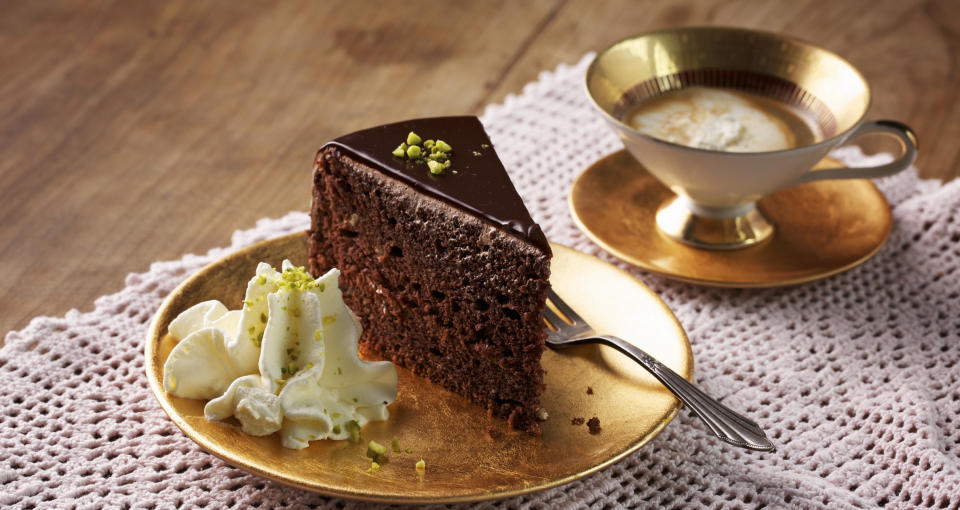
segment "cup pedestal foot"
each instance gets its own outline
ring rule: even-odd
[[[656,214],[656,226],[670,238],[697,248],[712,250],[732,250],[744,248],[760,243],[772,235],[774,228],[754,206],[748,206],[728,217],[720,217],[698,214],[691,210],[687,200],[675,197],[663,205]]]

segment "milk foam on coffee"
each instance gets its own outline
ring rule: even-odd
[[[641,103],[626,116],[627,123],[642,133],[676,144],[708,150],[734,152],[763,152],[789,149],[814,142],[818,139],[815,127],[805,120],[803,115],[773,101],[737,91],[703,87],[689,87],[683,89],[662,94]]]

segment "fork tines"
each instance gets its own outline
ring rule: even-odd
[[[548,290],[548,299],[567,320],[565,322],[572,324],[583,323],[585,322],[574,310],[558,296],[552,288]],[[544,311],[549,310],[548,306]]]

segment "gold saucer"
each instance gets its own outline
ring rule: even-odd
[[[870,180],[828,180],[808,183],[782,190],[759,201],[757,207],[774,227],[773,235],[759,244],[738,250],[724,251],[698,249],[673,240],[656,227],[655,218],[660,207],[676,196],[652,176],[624,149],[596,162],[575,180],[570,197],[570,209],[575,222],[596,243],[620,259],[666,277],[699,284],[724,287],[770,287],[797,284],[822,279],[859,265],[874,255],[885,242],[892,228],[892,216],[885,198]],[[829,158],[822,161],[817,168],[843,167],[840,163]]]
[[[332,496],[393,503],[438,503],[486,500],[534,492],[582,478],[620,460],[649,441],[673,418],[679,407],[677,400],[642,368],[608,347],[584,345],[557,352],[547,350],[542,357],[546,386],[542,401],[549,414],[540,438],[506,430],[504,420],[488,418],[485,411],[461,398],[399,368],[399,398],[389,406],[390,419],[364,426],[360,445],[344,441],[314,441],[306,450],[283,449],[278,436],[256,437],[244,435],[236,425],[206,421],[202,414],[205,402],[167,396],[162,385],[163,364],[175,342],[166,334],[169,322],[181,311],[202,300],[219,299],[230,308],[240,307],[246,283],[260,260],[278,266],[284,257],[304,265],[307,253],[306,235],[300,233],[259,243],[213,263],[180,285],[165,301],[154,318],[145,346],[146,374],[154,394],[173,422],[202,448],[241,469],[285,484]],[[683,329],[666,305],[648,288],[623,271],[596,258],[559,245],[553,245],[551,286],[601,332],[614,334],[637,344],[691,381],[693,366],[691,348]],[[412,454],[388,452],[388,460],[372,475],[363,471],[371,465],[364,452],[369,439],[389,446],[393,437]],[[571,425],[571,419],[598,417],[603,431],[592,436],[585,425]],[[419,476],[413,465],[424,458],[426,472]],[[492,440],[486,431],[491,425],[503,434]]]

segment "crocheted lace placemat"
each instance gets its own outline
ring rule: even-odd
[[[552,490],[475,506],[479,508],[761,507],[840,508],[901,507],[958,508],[960,497],[960,179],[944,185],[918,180],[912,170],[877,182],[892,205],[895,225],[891,238],[875,257],[858,268],[816,283],[769,290],[721,290],[673,282],[618,263],[656,291],[674,311],[689,334],[696,362],[696,382],[731,406],[758,420],[780,448],[775,454],[748,452],[718,442],[686,409],[647,446],[603,472]],[[147,325],[163,298],[191,273],[234,250],[258,241],[307,228],[307,214],[296,212],[235,233],[229,247],[151,265],[148,272],[128,275],[123,291],[97,299],[94,312],[35,318],[25,329],[7,334],[0,356],[0,507],[67,506],[281,508],[293,507],[350,508],[363,504],[319,496],[247,474],[200,450],[171,423],[150,392],[144,374],[143,343]],[[488,109],[482,119],[532,214],[552,240],[615,262],[577,230],[566,208],[571,180],[593,161],[621,147],[588,104],[581,81],[590,55],[577,64],[544,73],[520,94]],[[849,164],[874,163],[888,156],[866,157],[853,148],[836,153]]]

